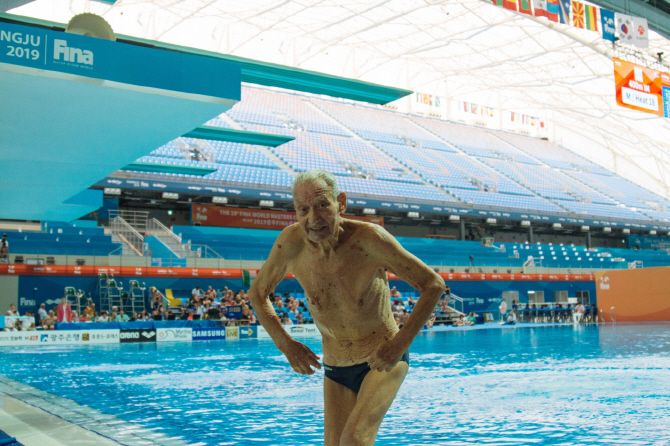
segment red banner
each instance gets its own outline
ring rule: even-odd
[[[116,267],[90,266],[68,266],[60,265],[54,266],[15,264],[0,264],[0,275],[55,276],[96,276],[101,273],[119,277],[162,277],[191,278],[195,277],[210,278],[242,279],[242,269],[194,268],[166,267],[132,267],[128,266]],[[441,273],[440,275],[446,282],[459,281],[562,281],[568,282],[573,281],[595,281],[594,276],[586,274],[582,275],[570,274],[499,274],[477,273]],[[402,280],[390,272],[388,276],[388,280]],[[284,279],[295,279],[290,272]]]
[[[205,226],[228,227],[281,230],[297,221],[295,212],[254,209],[245,209],[222,206],[210,205],[199,205],[192,205],[192,222]],[[344,218],[368,222],[377,224],[383,227],[383,217],[362,217],[350,215],[345,215]]]

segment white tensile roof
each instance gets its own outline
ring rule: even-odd
[[[611,43],[602,39],[599,33],[552,23],[496,7],[488,0],[381,0],[373,2],[337,0],[119,0],[113,5],[85,0],[38,0],[7,12],[64,23],[77,13],[91,12],[104,16],[116,33],[192,47],[418,91],[541,117],[548,121],[550,139],[613,171],[665,197],[670,199],[670,120],[620,107],[616,105]],[[651,31],[648,54],[664,52],[670,61],[670,41]]]

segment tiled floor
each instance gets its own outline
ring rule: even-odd
[[[14,437],[25,446],[63,446],[113,445],[118,446],[119,444],[78,426],[25,403],[0,392],[0,425],[7,434]]]

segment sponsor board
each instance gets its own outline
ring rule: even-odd
[[[293,337],[312,337],[321,336],[321,335],[315,324],[301,324],[299,325],[294,325],[284,326],[284,328],[287,332],[287,333]],[[257,332],[257,337],[262,338],[268,338],[270,337],[266,330],[261,326],[257,326],[258,334]]]
[[[156,329],[121,329],[119,337],[121,343],[140,342],[156,342]]]
[[[175,341],[178,342],[190,342],[192,339],[192,328],[156,328],[156,341],[159,342]]]
[[[196,328],[192,329],[192,340],[196,341],[201,340],[218,340],[225,339],[226,329],[224,326],[219,328]]]
[[[47,331],[4,332],[0,332],[0,346],[19,345],[73,345],[102,344],[119,343],[120,334],[118,329],[114,329],[104,330],[69,330]]]
[[[239,340],[240,336],[239,329],[239,327],[234,326],[236,327],[226,327],[226,332],[225,336],[227,340]]]
[[[239,327],[239,334],[240,338],[253,338],[257,337],[258,327],[261,327],[259,326],[241,326],[243,327]]]

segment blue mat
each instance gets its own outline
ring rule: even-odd
[[[10,436],[4,432],[5,431],[0,430],[0,446],[24,446],[24,445],[16,440],[16,438]]]

